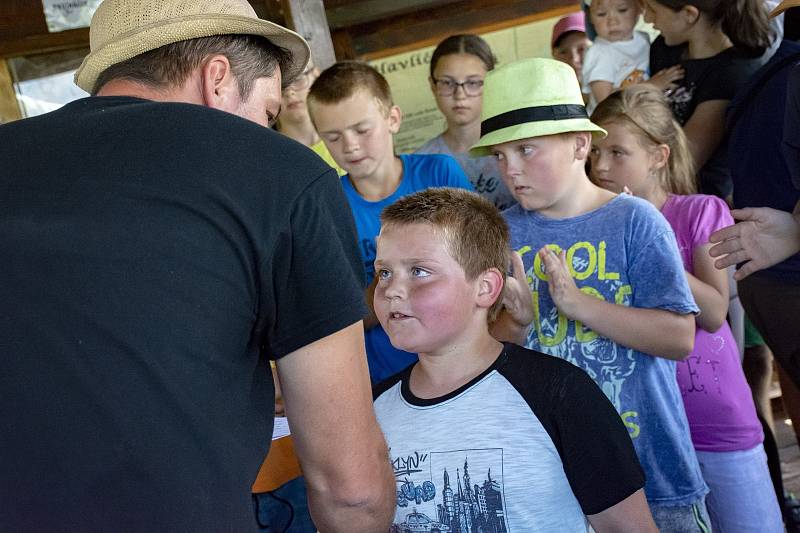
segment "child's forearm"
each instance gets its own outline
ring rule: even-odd
[[[607,302],[586,294],[570,318],[579,321],[597,333],[617,343],[647,354],[675,360],[684,360],[693,351],[695,330],[694,317],[690,314],[683,315],[660,309],[651,309],[631,307]]]
[[[729,301],[727,295],[723,295],[712,286],[704,282],[687,271],[686,274],[688,283],[695,301],[701,312],[695,317],[697,326],[709,332],[715,332],[722,326],[726,319]]]

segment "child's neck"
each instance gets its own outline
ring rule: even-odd
[[[695,26],[687,42],[687,55],[689,59],[703,59],[712,57],[733,46],[731,40],[724,34],[720,28],[710,26],[701,18]]]
[[[656,207],[660,211],[663,207],[669,197],[669,193],[661,187],[653,187],[653,189],[639,195],[641,198],[646,200]]]
[[[465,385],[485,371],[493,364],[502,351],[503,345],[486,332],[482,332],[477,338],[458,345],[449,346],[437,353],[419,353],[419,363],[412,369],[409,385],[412,392],[416,397],[425,399],[441,397]]]
[[[378,167],[371,175],[367,176],[354,178],[353,176],[349,176],[350,182],[355,189],[365,200],[373,202],[379,201],[389,197],[396,191],[402,181],[403,173],[403,165],[400,157],[393,155],[386,162]]]
[[[443,132],[442,137],[445,143],[452,152],[457,153],[464,153],[480,139],[480,121],[476,121],[472,123],[464,125],[448,125],[447,129]]]
[[[278,122],[278,131],[283,134],[306,146],[312,146],[321,140],[313,125],[309,116],[305,120],[294,122]]]
[[[582,167],[577,172],[576,178],[574,182],[575,186],[571,189],[570,193],[561,201],[547,209],[538,210],[538,213],[548,218],[557,219],[568,219],[588,213],[603,206],[615,197],[615,194],[602,188],[597,186],[590,181]]]

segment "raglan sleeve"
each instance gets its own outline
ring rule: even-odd
[[[361,320],[367,311],[363,296],[364,270],[357,244],[357,235],[352,215],[335,171],[331,169],[315,180],[299,194],[290,210],[288,220],[276,241],[262,282],[271,284],[261,290],[261,312],[265,317],[265,345],[267,352],[278,358]]]
[[[553,402],[557,406],[552,413],[555,445],[559,451],[567,479],[585,515],[592,515],[601,512],[622,501],[644,486],[645,478],[629,434],[616,410],[594,381],[584,372],[577,367],[565,376]]]

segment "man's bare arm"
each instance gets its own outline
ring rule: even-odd
[[[311,514],[320,531],[336,533],[354,531],[384,533],[389,529],[394,513],[396,497],[394,479],[384,438],[374,415],[363,337],[363,326],[360,320],[352,325],[289,354],[277,361],[286,411],[297,453],[307,484]]]

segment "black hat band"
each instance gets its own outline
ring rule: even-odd
[[[561,104],[559,105],[541,106],[522,108],[506,112],[487,119],[481,122],[481,137],[498,130],[520,124],[531,122],[562,120],[581,118],[585,119],[589,119],[586,109],[584,105],[572,104]]]

